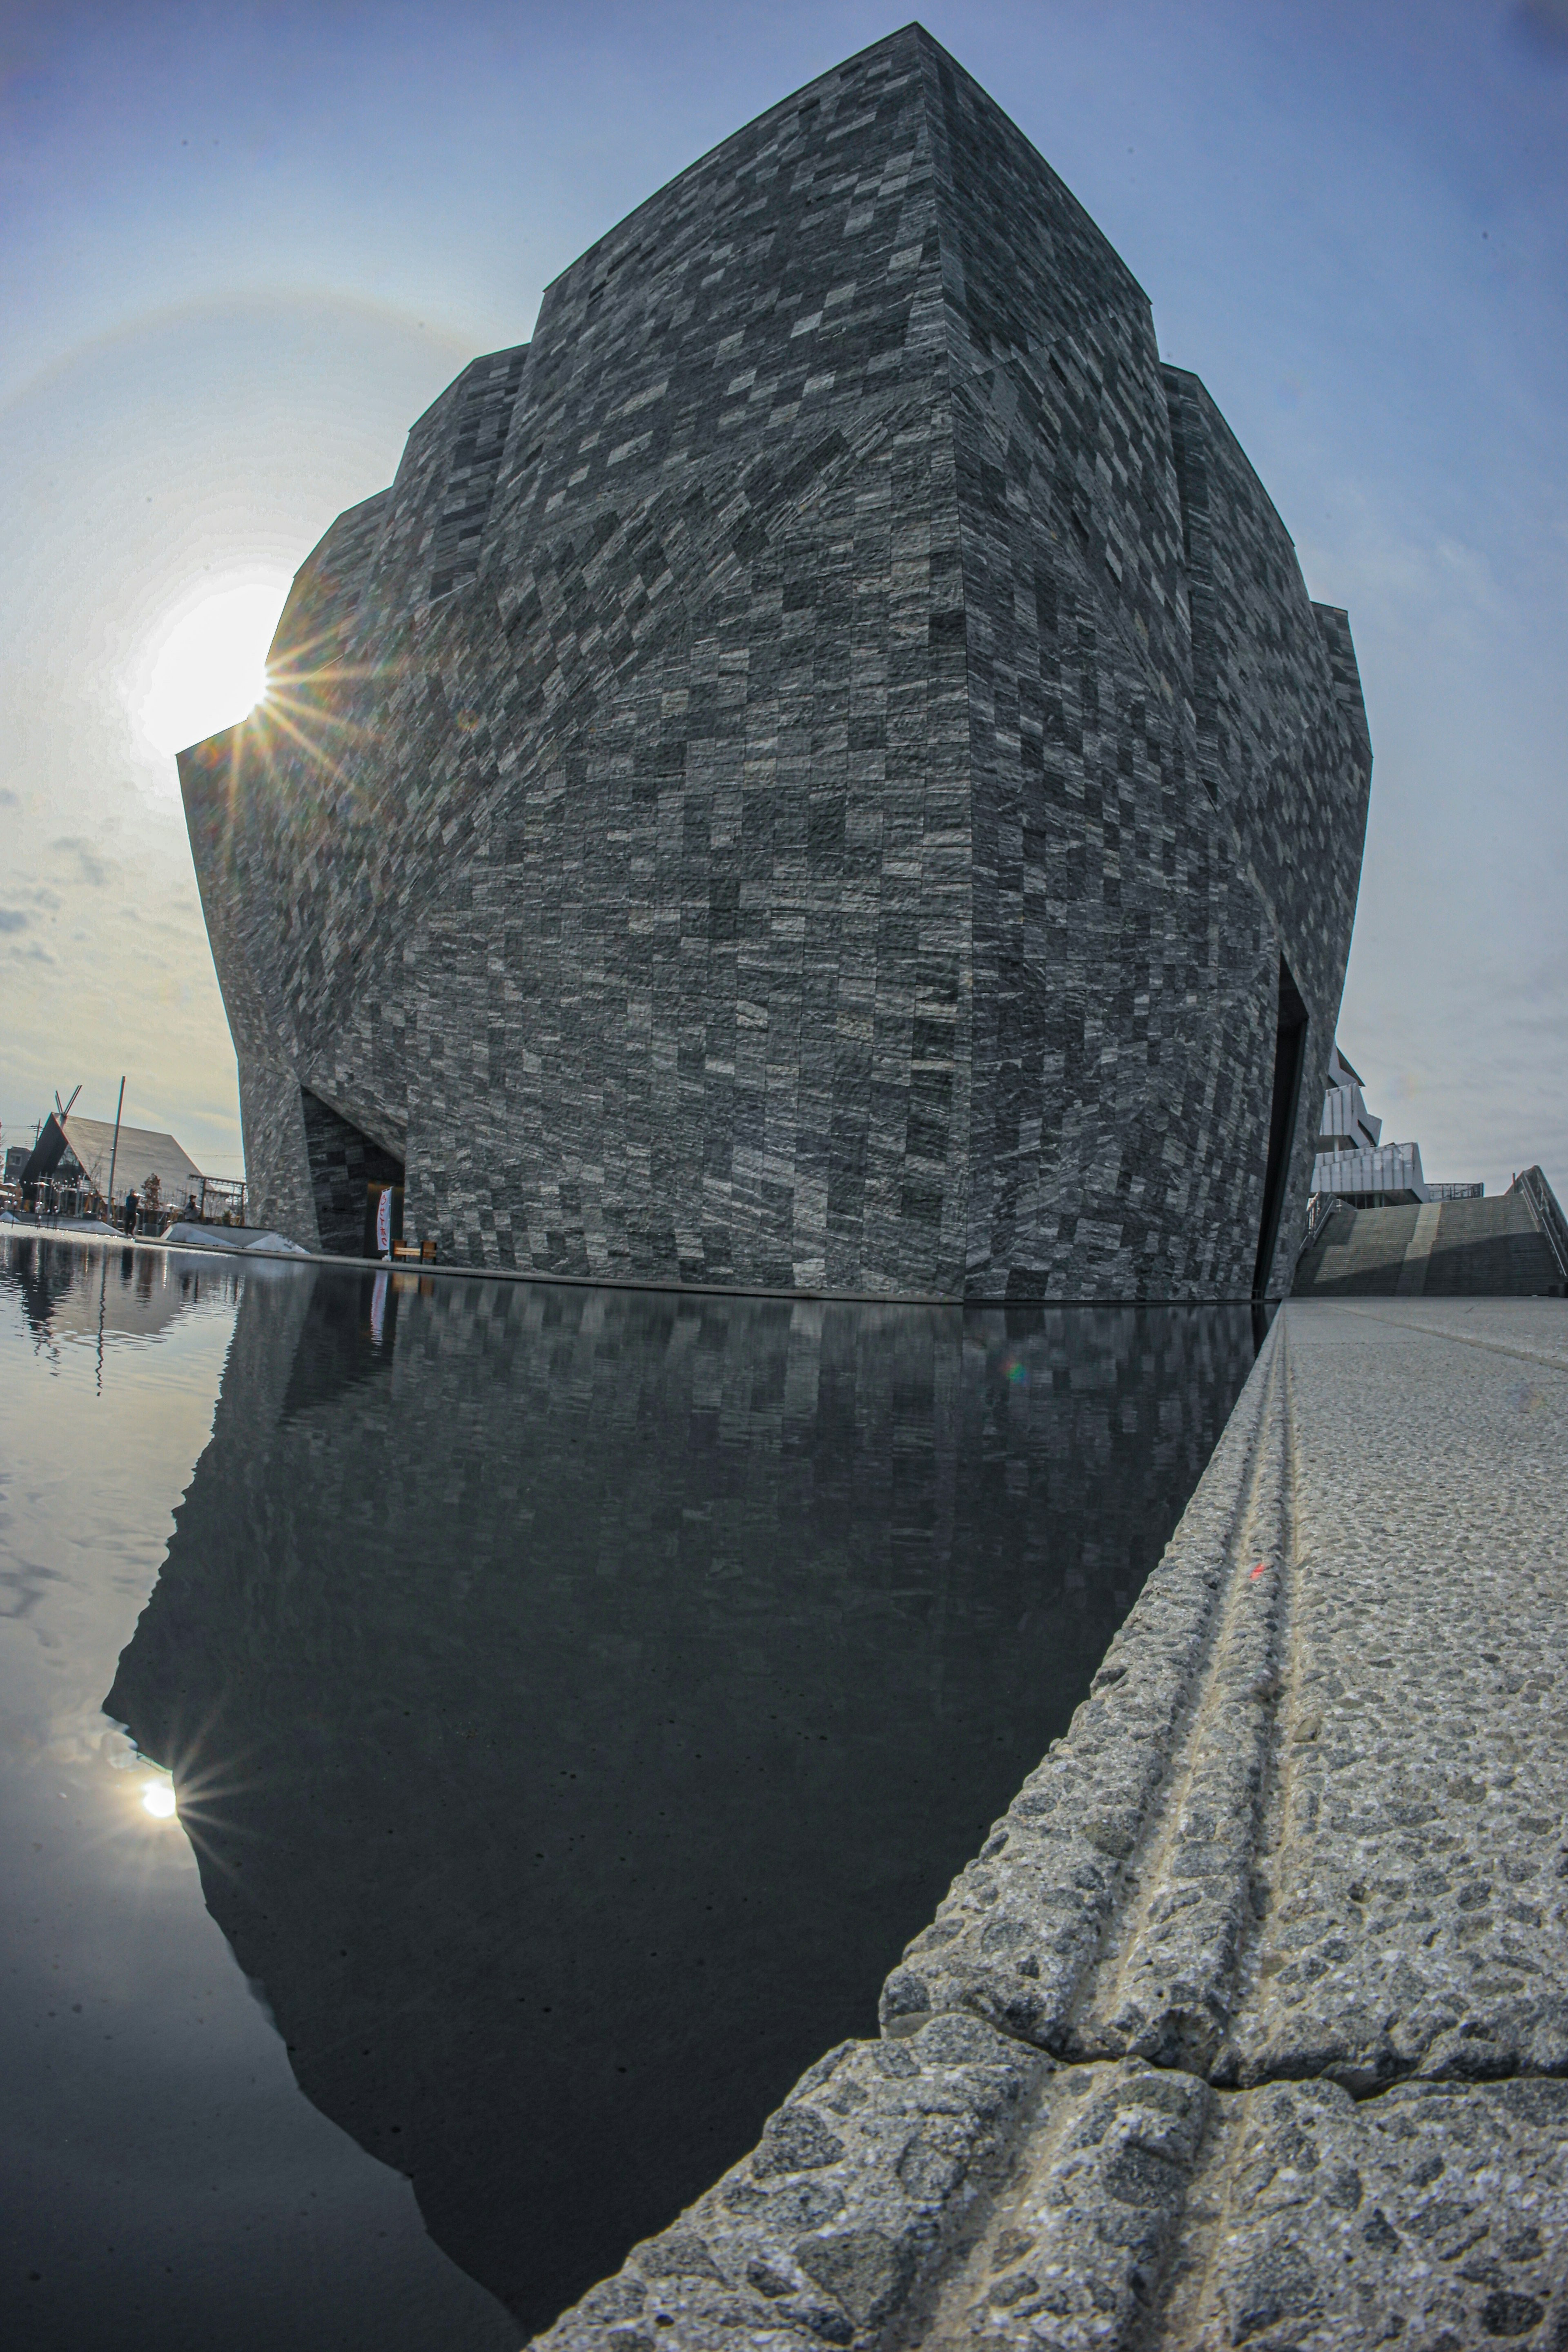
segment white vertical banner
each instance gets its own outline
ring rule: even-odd
[[[392,1190],[389,1186],[380,1192],[376,1214],[375,1233],[377,1255],[385,1257],[390,1256],[392,1242]]]

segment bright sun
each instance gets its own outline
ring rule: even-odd
[[[252,580],[216,591],[188,608],[169,626],[153,654],[148,687],[141,707],[141,721],[150,741],[161,753],[175,752],[245,718],[266,692],[266,656],[288,589],[287,582]]]

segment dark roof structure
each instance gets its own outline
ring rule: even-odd
[[[1372,761],[1347,618],[1309,599],[1288,530],[1198,378],[1161,363],[1148,299],[1082,208],[1001,110],[920,26],[905,27],[772,109],[648,200],[546,289],[532,342],[477,360],[414,426],[393,488],[341,516],[299,573],[274,646],[272,705],[179,762],[196,869],[239,1064],[248,1172],[259,1218],[312,1245],[358,1248],[367,1181],[406,1180],[405,1224],[473,1265],[600,1278],[945,1298],[1220,1297],[1286,1288],[1311,1173],[1311,1102],[1326,1078],[1359,881]]]
[[[89,1118],[72,1112],[63,1118],[50,1114],[20,1175],[24,1185],[44,1180],[70,1160],[97,1191],[107,1195],[112,1168],[116,1194],[121,1197],[130,1189],[143,1190],[150,1177],[157,1176],[164,1202],[182,1200],[202,1182],[202,1172],[172,1134],[120,1124],[116,1148],[114,1122]]]

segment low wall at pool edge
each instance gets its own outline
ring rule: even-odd
[[[700,2347],[755,2338],[775,2345],[881,2345],[917,2336],[948,2268],[973,2238],[1036,2122],[1044,2089],[1066,2073],[1049,2053],[1066,2040],[1075,2000],[1132,1872],[1130,1866],[1213,1644],[1220,1597],[1255,1536],[1260,1465],[1281,1429],[1276,1320],[1182,1520],[1073,1719],[886,1983],[880,2041],[849,2041],[824,2056],[767,2122],[757,2147],[659,2236],[634,2248],[619,2273],[592,2290],[536,2342],[556,2352],[642,2352],[640,2344]],[[1178,2085],[1199,2123],[1205,2085]]]
[[[1258,2352],[1368,2352],[1401,2335],[1455,2352],[1497,2341],[1568,2342],[1568,1633],[1560,1601],[1568,1570],[1568,1321],[1559,1302],[1500,1299],[1290,1306],[1280,1316],[1174,1540],[1095,1676],[1092,1694],[887,1983],[881,2042],[844,2043],[802,2078],[748,2158],[547,2333],[550,2347],[938,2346],[1000,2352],[1208,2352],[1247,2342]]]

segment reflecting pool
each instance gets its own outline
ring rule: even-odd
[[[742,1300],[249,1264],[26,1237],[0,1244],[2,1860],[21,1898],[0,1932],[13,1998],[0,2015],[6,2255],[0,2336],[73,2345],[111,2325],[117,2345],[516,2346],[749,2147],[767,2110],[832,2042],[874,2030],[880,1979],[1074,1706],[1194,1485],[1255,1353],[1247,1308],[970,1310]]]

